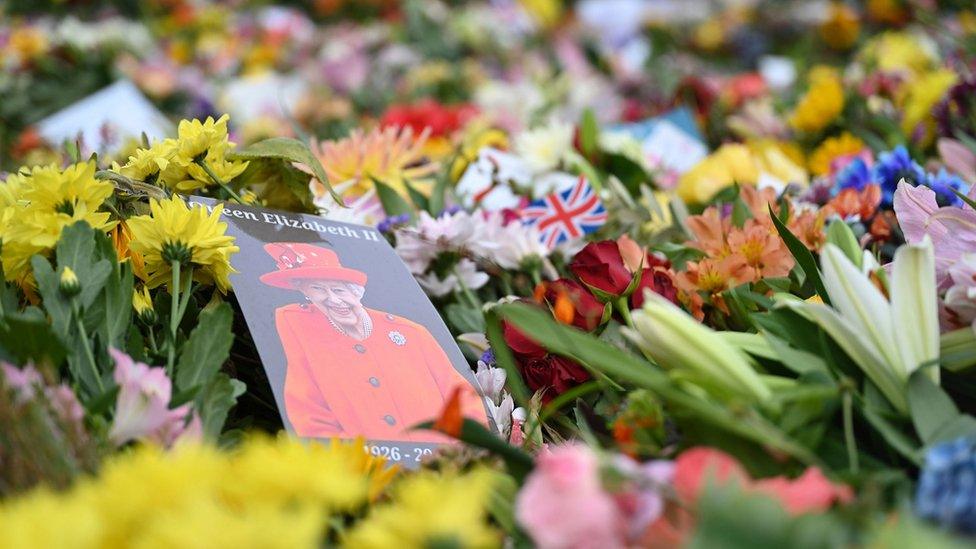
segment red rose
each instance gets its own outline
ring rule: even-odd
[[[573,305],[573,315],[570,323],[580,329],[590,331],[600,325],[604,311],[604,304],[600,303],[587,289],[577,282],[569,279],[560,279],[547,284],[544,298],[553,308],[560,299],[564,299]]]
[[[636,288],[630,298],[631,309],[637,309],[641,308],[645,300],[644,295],[644,290],[648,289],[664,297],[677,305],[678,303],[677,291],[670,276],[666,271],[650,268],[646,268],[642,270],[640,279]]]
[[[620,296],[625,293],[632,280],[633,275],[626,267],[616,241],[606,240],[599,242],[592,242],[588,244],[575,256],[570,265],[572,272],[585,284],[615,296]]]
[[[503,335],[505,342],[512,351],[523,379],[530,390],[534,392],[542,390],[542,402],[547,403],[553,398],[571,388],[590,379],[589,373],[579,364],[572,360],[550,354],[546,350],[509,323],[503,321]]]
[[[429,127],[432,137],[447,136],[459,129],[478,112],[474,106],[466,104],[453,106],[444,105],[431,99],[427,99],[413,104],[400,104],[390,106],[381,119],[381,126],[408,126],[418,133]]]
[[[576,386],[589,380],[590,376],[587,370],[575,361],[559,356],[549,354],[542,358],[520,361],[519,369],[526,384],[532,392],[542,391],[542,402],[547,403],[557,396]]]
[[[524,359],[538,359],[543,357],[548,353],[545,349],[526,336],[523,333],[508,322],[503,322],[503,336],[507,345],[513,352],[517,360],[521,362]]]

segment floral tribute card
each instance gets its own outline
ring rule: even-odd
[[[327,220],[320,217],[217,202],[196,196],[189,201],[211,208],[222,207],[221,216],[240,249],[231,262],[238,272],[229,277],[269,379],[285,426],[301,438],[366,438],[371,452],[408,467],[417,465],[438,446],[452,441],[436,431],[410,429],[421,422],[437,419],[448,401],[457,393],[462,414],[492,428],[475,376],[437,311],[383,235],[373,228]]]

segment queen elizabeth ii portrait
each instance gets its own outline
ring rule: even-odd
[[[298,302],[280,307],[275,312],[276,327],[286,358],[284,405],[288,419],[298,436],[354,438],[360,436],[373,440],[423,442],[446,442],[445,436],[429,431],[410,431],[410,427],[436,417],[455,388],[461,387],[462,411],[465,416],[485,421],[484,407],[473,386],[456,370],[445,352],[424,326],[390,313],[365,307],[362,303],[367,283],[366,273],[342,265],[336,253],[328,248],[306,243],[270,243],[263,247],[276,261],[276,269],[261,276],[260,281],[271,286],[294,291]]]

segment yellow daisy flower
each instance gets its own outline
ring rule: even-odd
[[[181,197],[175,195],[169,199],[159,201],[152,199],[150,203],[151,214],[133,217],[127,220],[132,233],[131,249],[143,256],[146,274],[145,283],[150,289],[171,281],[173,263],[193,267],[193,279],[205,284],[215,284],[220,291],[225,293],[230,288],[229,275],[236,272],[230,264],[230,257],[240,249],[234,243],[234,237],[226,235],[227,224],[219,221],[222,205],[216,206],[209,214],[203,206],[188,207]]]
[[[835,120],[841,113],[845,103],[844,92],[840,78],[836,71],[828,67],[819,66],[811,70],[808,79],[810,84],[806,93],[802,96],[789,120],[790,126],[798,131],[806,133],[814,133],[822,130]]]
[[[827,138],[811,153],[808,163],[808,167],[811,173],[816,176],[820,176],[827,175],[830,171],[830,165],[833,160],[839,157],[858,153],[865,148],[864,142],[859,138],[848,132],[844,132],[838,136]]]

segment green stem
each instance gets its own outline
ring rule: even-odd
[[[470,305],[479,310],[482,309],[483,304],[479,298],[467,287],[458,271],[456,265],[452,271],[456,278],[463,294],[467,299]]]
[[[844,433],[847,450],[849,465],[852,473],[857,475],[859,468],[859,460],[856,440],[854,434],[853,427],[852,398],[850,390],[845,390],[843,397],[843,415]]]
[[[181,277],[179,261],[171,260],[172,277],[170,289],[171,297],[170,322],[170,334],[169,343],[167,351],[167,373],[172,376],[174,368],[177,332],[180,320],[179,309],[179,298]]]
[[[207,163],[205,159],[198,159],[196,162],[214,182],[217,185],[230,195],[235,200],[240,204],[244,204],[243,199],[232,189],[216,175]]]
[[[614,303],[615,307],[621,315],[624,320],[626,325],[631,328],[635,328],[633,322],[630,312],[628,299],[626,297],[622,297],[617,299]]]
[[[104,392],[104,388],[94,355],[92,351],[90,341],[82,319],[72,298],[72,316],[73,316],[82,341],[82,346],[84,349],[87,360],[91,369],[100,394]]]

